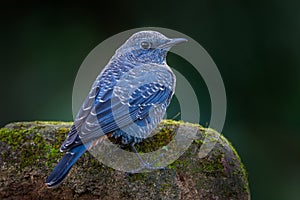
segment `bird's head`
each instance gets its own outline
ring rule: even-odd
[[[127,60],[131,62],[144,63],[156,63],[160,64],[166,62],[166,57],[167,53],[170,49],[170,48],[176,44],[187,41],[187,39],[181,38],[168,38],[162,34],[158,32],[154,31],[141,31],[132,35],[116,52],[116,56]]]

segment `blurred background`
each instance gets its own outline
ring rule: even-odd
[[[122,31],[138,27],[153,26],[169,28],[183,33],[195,39],[207,50],[217,65],[223,78],[227,94],[228,105],[227,116],[223,133],[234,145],[248,170],[252,199],[292,200],[300,198],[300,131],[299,127],[300,95],[300,1],[285,0],[239,1],[204,0],[179,2],[173,1],[135,1],[83,3],[57,3],[47,4],[11,1],[1,2],[1,77],[0,81],[1,93],[0,127],[12,121],[47,120],[72,121],[72,90],[77,71],[84,59],[94,47],[107,38]],[[201,125],[207,125],[209,117],[209,102],[202,100],[201,105]],[[171,55],[168,62],[173,65],[185,62]],[[201,97],[201,88],[197,95]]]

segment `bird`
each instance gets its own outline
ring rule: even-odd
[[[136,32],[123,43],[116,51],[107,64],[96,78],[71,127],[66,139],[60,147],[60,152],[66,152],[46,180],[46,185],[50,188],[54,188],[59,186],[67,176],[74,163],[87,151],[92,148],[100,141],[104,138],[112,137],[120,139],[122,144],[131,146],[132,150],[136,153],[142,164],[149,168],[152,168],[144,162],[135,148],[135,144],[139,143],[149,136],[163,118],[167,108],[175,92],[176,78],[166,61],[167,53],[174,45],[187,41],[185,38],[169,38],[157,31],[149,30]]]

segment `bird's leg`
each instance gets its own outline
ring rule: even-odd
[[[132,149],[140,161],[142,165],[143,164],[145,166],[147,166],[147,162],[146,164],[143,159],[142,159],[140,155],[136,149],[134,145],[136,144],[134,143],[132,143],[131,146]]]
[[[155,170],[160,169],[164,169],[164,167],[155,167],[152,165],[155,165],[158,161],[163,155],[164,154],[160,154],[152,163],[149,163],[149,160],[150,154],[147,155],[147,159],[146,162],[143,160],[141,156],[136,149],[134,145],[136,144],[132,142],[131,147],[133,151],[136,155],[140,161],[141,165],[142,166],[138,168],[130,171],[132,173],[136,173],[142,170],[143,169]]]

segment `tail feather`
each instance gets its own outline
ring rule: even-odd
[[[46,180],[46,183],[48,187],[54,187],[59,186],[68,174],[68,173],[74,164],[81,156],[86,150],[88,148],[84,145],[80,145],[68,151],[62,158],[54,169]]]

